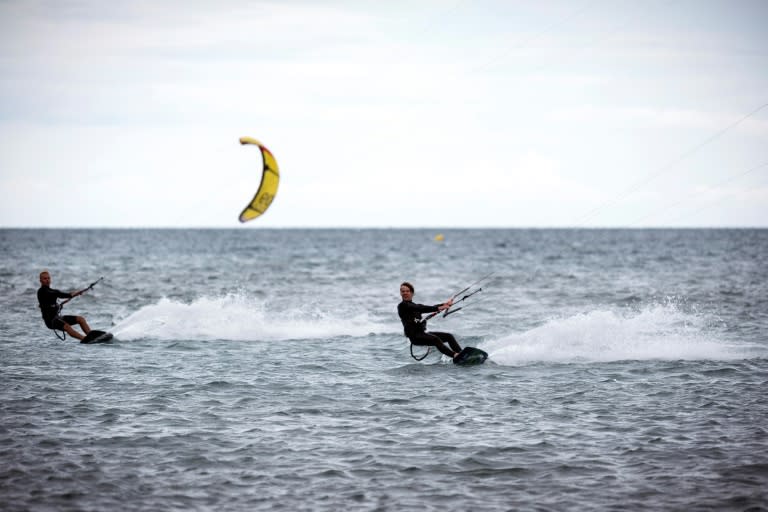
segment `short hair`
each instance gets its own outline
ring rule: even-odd
[[[409,282],[405,281],[407,282],[403,282],[400,286],[405,286],[409,289],[412,294],[414,293],[414,289],[413,285]]]
[[[44,270],[40,272],[39,277],[42,277],[44,273],[45,274],[50,274],[48,270]]]

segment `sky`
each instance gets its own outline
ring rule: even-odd
[[[198,1],[0,0],[0,227],[116,227],[331,228],[768,227],[768,3],[764,0],[408,0]],[[257,138],[275,154],[282,175],[275,201],[264,215],[244,225],[237,218],[258,187],[262,166],[257,148],[238,144],[241,135]]]

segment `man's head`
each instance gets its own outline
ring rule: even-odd
[[[39,277],[41,285],[45,286],[49,286],[51,282],[51,277],[48,271],[46,270],[45,270],[40,273]]]
[[[400,294],[402,299],[408,301],[412,299],[414,292],[414,288],[412,284],[408,282],[403,282],[400,287]]]

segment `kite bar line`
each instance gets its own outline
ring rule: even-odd
[[[482,291],[482,288],[479,288],[463,296],[459,300],[454,301],[454,305],[465,300]],[[463,306],[456,308],[452,307],[444,311],[442,315],[443,318],[464,308]]]
[[[458,303],[463,301],[481,291],[482,291],[482,288],[478,288],[470,293],[467,293],[480,283],[491,277],[496,272],[490,272],[463,289],[453,295],[450,300]],[[425,322],[443,312],[443,317],[458,311],[463,308],[463,306],[458,308],[449,308],[443,311],[438,311],[430,314],[421,321]],[[467,294],[456,300],[454,299],[463,294]]]
[[[693,154],[703,147],[713,142],[743,122],[768,106],[766,102],[720,130],[701,142],[690,148],[673,160],[669,162],[657,170],[647,175],[642,179],[621,192],[611,199],[604,202],[576,219],[576,224],[581,225],[585,223],[591,218],[607,207],[615,204],[626,198],[636,191]]]
[[[103,276],[93,282],[85,288],[81,290],[74,296],[61,302],[59,305],[59,310],[67,303],[76,297],[92,289],[97,284],[105,278]]]

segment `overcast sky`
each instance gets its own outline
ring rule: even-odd
[[[281,168],[281,185],[270,209],[246,227],[557,227],[768,226],[768,3],[764,0],[495,0],[116,1],[88,0],[0,0],[0,227],[239,227],[238,216],[259,185],[261,164],[257,149],[237,143],[240,136],[257,137],[273,152]]]

